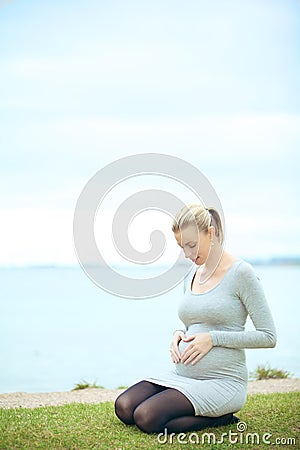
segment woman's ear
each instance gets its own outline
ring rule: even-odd
[[[209,226],[208,231],[209,237],[211,241],[212,241],[215,235],[215,227],[213,226]]]

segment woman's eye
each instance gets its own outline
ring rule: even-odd
[[[195,248],[196,247],[195,243],[194,245],[190,245],[189,248]]]

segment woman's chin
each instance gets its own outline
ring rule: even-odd
[[[194,261],[195,264],[199,266],[203,264],[203,263],[200,257],[197,257]]]

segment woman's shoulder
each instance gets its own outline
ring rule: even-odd
[[[221,269],[222,272],[225,273],[231,271],[237,274],[249,273],[254,268],[248,262],[241,258],[225,252],[223,262]]]
[[[235,262],[236,266],[238,272],[243,273],[245,273],[254,272],[254,268],[252,264],[245,260],[241,258],[236,258]]]
[[[254,268],[252,264],[241,258],[237,258],[233,264],[234,269],[235,278],[243,282],[248,282],[252,280],[256,280],[255,281],[259,280],[259,279]]]

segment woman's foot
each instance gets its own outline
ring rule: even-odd
[[[231,413],[218,417],[217,416],[215,423],[214,423],[210,426],[221,426],[233,424],[239,422],[240,420],[239,418],[235,416]]]
[[[232,418],[232,422],[230,423],[236,423],[240,422],[240,420],[237,416],[233,415]]]

